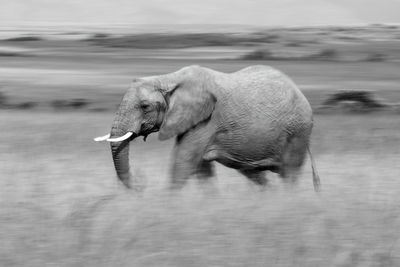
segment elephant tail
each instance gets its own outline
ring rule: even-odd
[[[314,190],[317,192],[319,192],[321,189],[320,179],[316,168],[316,165],[309,147],[307,144],[307,150],[310,158],[312,170],[313,176],[313,180]]]

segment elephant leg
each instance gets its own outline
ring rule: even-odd
[[[214,176],[214,167],[212,163],[213,162],[202,160],[199,165],[196,172],[197,176],[197,178],[201,181],[206,181],[210,179],[210,178]]]
[[[284,151],[282,159],[283,163],[279,174],[283,179],[283,181],[292,183],[296,183],[306,156],[308,141],[308,137],[299,136],[301,137],[294,137],[290,139]]]
[[[250,170],[239,170],[239,172],[245,176],[251,181],[258,185],[264,186],[268,183],[267,182],[266,176],[264,171]]]
[[[175,153],[174,160],[171,171],[171,180],[170,189],[180,189],[184,186],[187,181],[187,180],[195,171],[194,165],[193,167],[191,163],[191,162],[187,160],[179,153]]]
[[[197,169],[196,174],[197,179],[200,189],[207,195],[217,196],[218,191],[212,179],[215,173],[214,168],[214,164],[210,161],[208,161],[202,160],[199,165]]]
[[[206,179],[213,175],[213,171],[211,162],[205,161],[202,159],[204,152],[209,140],[207,137],[209,133],[204,129],[199,128],[188,132],[177,138],[174,151],[174,155],[171,174],[171,189],[178,189],[182,187],[191,175],[195,174],[202,179]]]

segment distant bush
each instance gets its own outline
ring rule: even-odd
[[[252,36],[248,37],[252,42],[263,43],[273,43],[277,42],[277,38],[278,39],[281,37],[277,34],[271,34],[265,33],[261,33],[255,36]]]
[[[110,35],[105,33],[96,33],[94,34],[93,34],[92,38],[99,39],[103,38],[107,38],[111,36]]]
[[[386,56],[385,54],[381,53],[373,53],[369,55],[365,58],[365,61],[372,62],[381,62],[385,61],[387,57]]]
[[[10,52],[4,51],[0,51],[0,57],[25,57],[32,56],[27,54],[16,52]]]
[[[339,60],[348,61],[357,61],[378,62],[382,62],[388,59],[387,55],[378,52],[369,54],[364,56],[364,58],[353,59],[349,58],[341,57],[338,51],[334,49],[330,48],[326,48],[316,52],[312,53],[308,52],[306,55],[306,52],[295,53],[291,53],[291,49],[286,52],[275,53],[272,51],[263,48],[261,49],[257,49],[239,57],[239,59],[246,60],[300,60],[307,61],[305,60],[324,61],[341,61]],[[287,43],[286,46],[299,46],[299,43]]]
[[[90,41],[97,45],[113,47],[134,48],[154,49],[161,48],[175,48],[173,49],[182,48],[196,47],[213,46],[223,46],[246,45],[257,43],[259,44],[275,42],[279,36],[271,34],[240,35],[228,34],[203,33],[194,33],[190,34],[142,34],[114,37],[103,37],[99,38],[95,36],[85,40]]]
[[[334,27],[330,29],[333,31],[342,32],[350,31],[352,29],[348,27]]]
[[[250,52],[249,53],[242,56],[241,59],[246,60],[269,60],[274,59],[273,54],[268,50],[264,49],[262,50],[257,50]]]
[[[340,101],[338,104],[338,106],[341,111],[348,112],[365,112],[366,108],[363,103],[362,103],[358,101],[353,101],[348,100],[344,101]]]
[[[375,107],[382,107],[386,105],[382,103],[380,103],[380,101],[376,99],[371,91],[361,90],[341,90],[339,91],[334,93],[325,101],[324,101],[323,105],[333,105],[339,102],[344,101],[356,101],[364,104],[365,106],[374,108]]]
[[[81,109],[89,105],[89,101],[85,99],[79,98],[75,99],[67,100],[55,100],[51,102],[51,106],[55,109]]]
[[[69,101],[69,105],[73,108],[77,109],[86,107],[89,103],[86,99],[80,98],[76,98],[78,99],[73,99]]]
[[[23,37],[18,37],[6,39],[5,41],[14,41],[18,42],[35,41],[39,41],[43,40],[42,38],[33,36],[25,36]]]
[[[8,97],[2,92],[0,92],[0,108],[7,109],[22,109],[24,110],[33,108],[39,104],[36,102],[30,101],[18,103],[14,103],[10,102]]]
[[[315,54],[313,54],[308,57],[309,59],[324,60],[333,60],[337,58],[338,54],[336,50],[335,49],[327,48],[329,49],[324,49],[319,52]]]
[[[284,55],[278,56],[274,55],[271,51],[264,49],[258,49],[253,51],[252,51],[240,57],[239,58],[239,59],[246,60],[325,60],[329,61],[338,59],[337,58],[337,54],[336,50],[332,49],[324,49],[314,54],[300,55],[282,54]]]
[[[0,92],[0,107],[5,107],[3,106],[7,105],[8,99],[6,95],[2,92]]]
[[[381,100],[377,99],[373,94],[373,92],[364,90],[340,90],[340,91],[332,93],[321,105],[320,109],[326,109],[339,108],[339,110],[350,112],[369,112],[384,108],[389,106],[389,104],[385,103]]]
[[[396,113],[400,113],[400,103],[393,103],[392,105],[391,103],[392,110]]]
[[[359,40],[359,37],[353,36],[349,36],[345,35],[347,36],[338,36],[337,39],[346,40],[352,41],[357,40]]]
[[[65,100],[54,100],[52,101],[51,102],[51,106],[55,109],[62,109],[66,108],[67,104],[67,101]]]
[[[92,108],[88,111],[97,112],[102,112],[109,111],[110,109],[106,107],[94,107],[96,108]]]
[[[285,44],[287,47],[300,47],[304,45],[302,43],[297,41],[298,42],[294,41],[291,41],[293,42],[289,42]]]
[[[19,109],[24,109],[22,110],[30,109],[34,108],[38,103],[31,101],[27,101],[29,102],[24,102],[13,105],[14,108]]]

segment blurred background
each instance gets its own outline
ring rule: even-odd
[[[121,0],[51,1],[47,0],[15,1],[0,0],[0,240],[0,266],[400,266],[400,187],[399,183],[400,137],[400,0],[375,1],[369,0],[246,1],[242,0],[165,1],[159,0],[135,1]],[[322,193],[313,192],[310,162],[305,163],[298,185],[287,188],[274,173],[268,173],[269,185],[266,190],[260,190],[235,171],[218,165],[216,178],[208,189],[193,180],[180,192],[171,195],[166,189],[173,141],[159,142],[155,133],[145,143],[139,139],[131,143],[131,164],[144,189],[140,192],[125,190],[116,179],[108,144],[93,142],[93,137],[108,133],[116,109],[132,78],[168,73],[195,64],[230,73],[251,65],[262,64],[276,67],[290,76],[303,92],[313,107],[315,124],[311,143],[322,184]]]

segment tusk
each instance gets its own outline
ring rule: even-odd
[[[104,141],[108,139],[109,137],[110,139],[110,134],[107,134],[107,135],[99,137],[94,138],[94,141],[99,142],[100,141]]]
[[[129,132],[124,135],[120,137],[114,138],[108,138],[107,141],[110,142],[120,142],[127,139],[134,134],[132,133],[134,132]]]

